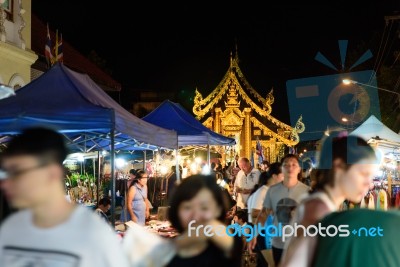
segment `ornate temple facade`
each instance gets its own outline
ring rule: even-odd
[[[17,89],[29,83],[31,79],[30,74],[31,65],[36,61],[38,57],[31,49],[31,0],[25,0],[13,1],[9,0],[7,1],[0,1],[0,83],[12,88]],[[44,50],[44,44],[41,49]]]
[[[264,97],[259,94],[250,84],[244,76],[239,66],[239,62],[237,52],[235,57],[231,56],[229,68],[222,80],[219,84],[207,97],[203,98],[200,92],[196,89],[194,101],[193,113],[196,115],[197,119],[201,120],[205,126],[216,132],[236,139],[236,146],[227,153],[222,161],[231,161],[237,155],[246,157],[250,159],[253,153],[256,161],[256,147],[258,140],[262,147],[264,159],[272,163],[280,160],[284,155],[285,151],[285,147],[294,147],[299,141],[298,133],[301,133],[305,127],[300,117],[294,128],[280,121],[272,116],[272,105],[274,102],[273,89]]]

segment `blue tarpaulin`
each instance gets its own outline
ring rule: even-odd
[[[235,139],[226,137],[211,130],[206,127],[200,122],[197,120],[186,110],[179,104],[167,100],[149,114],[141,119],[163,128],[173,130],[178,133],[178,146],[195,145],[235,145]]]
[[[177,148],[177,136],[176,132],[153,125],[138,118],[127,111],[109,96],[87,75],[75,72],[61,64],[56,64],[51,69],[35,80],[17,91],[15,96],[0,100],[0,135],[7,135],[15,134],[30,126],[43,126],[50,127],[65,134],[73,148],[83,150],[108,149],[110,145],[110,132],[115,129],[115,150],[124,150],[154,149],[158,147],[171,148]]]
[[[17,134],[26,127],[41,126],[52,128],[60,132],[68,139],[69,147],[73,150],[88,152],[95,150],[110,150],[111,154],[112,198],[111,202],[112,224],[115,224],[115,182],[114,153],[119,150],[125,151],[155,149],[159,147],[177,149],[177,136],[176,132],[155,126],[136,117],[127,111],[104,92],[89,76],[75,72],[61,64],[56,64],[43,75],[17,91],[15,96],[0,100],[0,143],[6,142],[10,135]]]

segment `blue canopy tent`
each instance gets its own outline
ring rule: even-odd
[[[219,134],[209,129],[196,119],[178,103],[171,102],[170,100],[166,100],[158,107],[149,114],[141,119],[163,128],[176,131],[178,135],[178,146],[197,145],[222,145],[227,146],[236,144],[234,138],[229,138]]]
[[[109,149],[110,142],[108,137],[111,130],[115,129],[115,139],[121,144],[116,144],[115,149],[127,150],[150,149],[161,147],[175,149],[177,145],[177,136],[175,132],[148,123],[136,117],[127,111],[104,92],[89,76],[75,72],[63,65],[57,64],[47,72],[37,79],[17,91],[15,97],[10,97],[0,101],[0,135],[15,134],[27,127],[34,126],[49,126],[71,137],[77,138],[82,133],[92,137],[85,140],[72,142],[75,148],[89,150],[93,146],[103,149]],[[86,146],[78,145],[86,142]]]
[[[153,125],[138,118],[127,111],[104,92],[89,76],[75,72],[61,64],[56,64],[51,69],[35,80],[18,90],[15,96],[0,100],[0,143],[4,143],[10,135],[16,134],[27,127],[40,126],[50,127],[62,133],[68,139],[70,148],[75,151],[89,152],[93,150],[109,150],[112,156],[118,150],[141,150],[163,148],[177,149],[177,136],[176,132]],[[111,172],[114,177],[114,157],[111,157]],[[115,192],[113,192],[113,200],[115,200]],[[116,201],[112,201],[113,208]],[[115,187],[115,176],[113,182]]]
[[[210,167],[210,145],[220,145],[227,146],[236,144],[235,139],[226,137],[210,130],[197,120],[179,104],[166,99],[159,107],[158,107],[142,119],[157,126],[176,131],[178,134],[178,146],[199,145],[207,145],[207,151],[208,149],[207,157],[208,164]],[[178,162],[176,173],[179,173]]]

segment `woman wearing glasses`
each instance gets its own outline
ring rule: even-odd
[[[150,205],[149,201],[147,197],[147,181],[148,177],[145,171],[139,170],[136,174],[135,178],[132,182],[129,188],[128,193],[128,198],[127,205],[131,220],[140,225],[145,225],[145,220],[149,217],[150,213],[149,208],[150,210]]]

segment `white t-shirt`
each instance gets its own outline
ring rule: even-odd
[[[261,211],[263,207],[264,200],[265,198],[269,187],[265,185],[264,185],[261,187],[249,197],[247,201],[248,213],[248,219],[249,223],[253,223],[252,220],[251,215],[252,209],[257,209]]]
[[[299,181],[295,186],[289,188],[283,185],[283,181],[270,187],[267,192],[263,206],[268,209],[272,209],[274,213],[274,225],[278,228],[280,224],[283,226],[290,224],[292,219],[292,211],[294,211],[300,202],[305,196],[309,194],[309,187]],[[272,241],[272,246],[276,248],[284,249],[285,243],[282,238],[282,236],[275,236]]]
[[[92,211],[84,207],[78,206],[73,212],[67,221],[57,226],[50,228],[39,228],[32,224],[32,213],[28,210],[20,211],[12,215],[1,225],[0,232],[0,266],[5,267],[89,267],[108,267],[112,266],[121,267],[128,267],[128,261],[122,250],[122,242],[112,228],[104,222]]]
[[[255,168],[253,168],[251,172],[246,176],[243,170],[240,170],[237,175],[235,182],[235,188],[239,187],[242,189],[253,189],[256,184],[258,183],[260,174],[261,174],[259,170]],[[241,207],[240,208],[245,210],[249,194],[238,193],[236,201],[237,201],[237,207]]]

